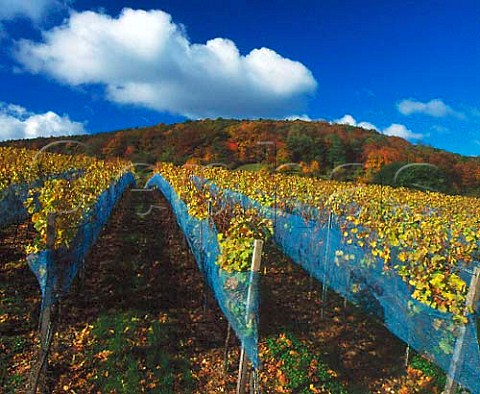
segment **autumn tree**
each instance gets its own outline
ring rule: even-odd
[[[340,137],[336,134],[330,134],[325,137],[327,147],[326,150],[326,160],[327,164],[330,168],[334,168],[342,164],[346,164],[346,148],[344,143]]]

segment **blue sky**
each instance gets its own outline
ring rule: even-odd
[[[0,0],[0,139],[96,132],[209,117],[260,118],[300,118],[353,124],[466,155],[480,156],[480,3],[476,0],[390,0],[242,1],[192,0],[122,1]]]

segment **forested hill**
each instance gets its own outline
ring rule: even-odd
[[[155,126],[88,135],[68,137],[88,144],[92,153],[100,157],[120,156],[138,162],[171,161],[178,164],[189,161],[204,164],[218,162],[227,163],[233,167],[259,162],[270,165],[295,162],[302,163],[303,172],[318,175],[325,175],[338,165],[345,163],[364,163],[364,171],[356,174],[367,181],[392,183],[394,173],[405,163],[421,162],[433,164],[439,168],[420,166],[402,172],[402,182],[406,184],[413,181],[451,193],[480,195],[480,157],[470,158],[422,145],[414,145],[401,138],[383,135],[375,131],[345,125],[331,124],[324,122],[254,120],[246,121],[218,119],[214,120],[188,121],[171,125],[160,124]],[[62,138],[39,139],[4,142],[0,145],[6,145],[39,148],[50,142]]]

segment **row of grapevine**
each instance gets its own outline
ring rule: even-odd
[[[51,288],[58,287],[57,281],[67,266],[69,280],[64,278],[64,291],[69,287],[78,268],[78,263],[84,256],[108,217],[112,207],[127,185],[133,182],[133,175],[128,173],[129,163],[117,160],[108,162],[82,155],[73,156],[18,148],[0,148],[0,205],[2,209],[0,216],[0,224],[4,226],[30,217],[37,234],[26,249],[30,266],[38,278],[43,296],[42,307],[51,303],[53,299],[45,299],[48,281]],[[47,247],[48,226],[53,227],[53,243]],[[66,260],[60,271],[57,266],[59,260]],[[48,215],[52,215],[53,220],[48,224]],[[54,268],[53,261],[57,261]]]
[[[179,198],[184,201],[188,209],[189,216],[199,220],[208,219],[213,221],[218,232],[218,239],[221,252],[217,263],[225,271],[244,271],[249,269],[252,252],[252,246],[255,239],[267,240],[271,237],[273,229],[271,220],[260,217],[255,208],[245,210],[240,204],[226,204],[218,193],[211,193],[207,185],[196,182],[192,177],[194,174],[190,168],[178,167],[168,163],[159,163],[156,168],[157,172],[171,184]]]
[[[89,249],[94,243],[110,215],[113,208],[127,187],[135,182],[134,176],[129,170],[129,164],[120,161],[110,162],[96,161],[86,166],[82,174],[69,179],[57,178],[46,180],[41,186],[30,189],[29,196],[24,203],[31,215],[31,219],[37,232],[35,239],[27,246],[28,262],[38,281],[43,295],[42,308],[51,304],[60,296],[68,290]],[[49,236],[52,240],[49,245]]]
[[[385,270],[395,269],[412,289],[412,297],[439,311],[453,313],[458,320],[466,321],[463,315],[467,284],[461,273],[462,268],[472,268],[480,258],[480,200],[473,197],[449,196],[438,193],[414,191],[408,189],[374,185],[362,185],[277,174],[242,172],[233,173],[219,168],[207,168],[196,171],[198,175],[212,181],[220,188],[239,192],[266,207],[273,207],[276,198],[276,206],[286,212],[297,213],[306,219],[327,223],[330,213],[334,214],[339,227],[342,231],[342,238],[346,244],[358,245],[372,261],[377,257],[382,259]]]
[[[473,311],[478,305],[465,311],[465,302],[471,274],[467,269],[476,266],[478,258],[480,205],[477,199],[447,196],[436,193],[424,193],[392,188],[330,182],[266,173],[231,172],[216,168],[190,168],[190,177],[205,190],[197,189],[196,199],[216,196],[232,205],[238,204],[245,211],[253,209],[265,219],[274,221],[275,240],[285,253],[318,279],[351,300],[375,311],[392,332],[421,352],[434,360],[448,373],[453,357],[460,358],[461,367],[454,372],[455,378],[476,393],[479,388],[480,353]],[[461,335],[461,353],[454,356],[454,349]]]
[[[93,164],[97,160],[87,156],[79,155],[72,156],[54,153],[23,149],[23,148],[0,147],[0,193],[12,185],[29,184],[41,178],[47,178],[64,173],[73,169],[78,170],[84,169],[89,165]]]
[[[37,234],[26,247],[28,265],[38,280],[42,296],[40,323],[41,350],[37,368],[33,368],[32,392],[36,392],[37,384],[43,385],[41,380],[46,371],[48,353],[53,336],[54,324],[58,315],[57,301],[68,291],[81,266],[88,251],[95,242],[103,226],[107,221],[114,206],[127,187],[135,182],[129,163],[116,160],[107,162],[80,155],[72,156],[7,148],[1,150],[0,169],[0,205],[3,209],[0,214],[0,226],[4,226],[30,218]]]
[[[180,227],[184,233],[201,271],[212,290],[221,309],[240,340],[253,366],[257,368],[259,364],[258,347],[258,293],[256,289],[258,282],[258,273],[248,272],[251,264],[254,240],[259,239],[267,240],[271,235],[271,220],[260,217],[255,209],[244,209],[238,204],[225,205],[221,198],[210,193],[200,185],[193,182],[191,170],[161,163],[157,168],[157,174],[150,179],[147,186],[159,188],[171,204]]]
[[[27,247],[27,253],[35,253],[44,249],[46,244],[47,216],[51,213],[57,213],[55,223],[55,248],[69,248],[74,238],[78,227],[96,204],[101,194],[128,172],[129,164],[121,161],[112,161],[108,162],[96,160],[83,167],[82,172],[66,178],[60,177],[45,180],[37,187],[32,187],[29,191],[29,197],[23,202],[31,215],[32,221],[38,234],[33,243]]]
[[[23,203],[28,196],[29,190],[34,187],[38,187],[46,180],[57,178],[62,178],[67,179],[84,171],[87,166],[94,163],[95,159],[85,156],[74,156],[64,155],[47,152],[29,150],[20,148],[0,147],[0,213],[0,228],[23,221],[28,217],[28,213]]]

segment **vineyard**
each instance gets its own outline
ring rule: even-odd
[[[0,277],[0,351],[7,355],[0,366],[0,380],[5,392],[97,392],[245,392],[338,393],[452,393],[458,391],[480,393],[480,363],[479,320],[480,200],[472,197],[448,196],[438,193],[325,180],[266,172],[231,171],[217,167],[183,166],[161,163],[147,176],[129,162],[118,160],[104,161],[81,155],[66,155],[0,147],[0,190],[2,253]],[[144,182],[148,180],[144,189],[134,189]]]
[[[227,226],[217,219],[220,254],[217,260],[226,271],[246,269],[253,237],[268,237],[274,232],[275,240],[282,250],[312,275],[347,298],[378,315],[392,332],[432,359],[472,389],[478,387],[478,373],[480,369],[479,342],[476,335],[478,320],[474,312],[478,309],[477,301],[467,296],[467,290],[477,287],[479,250],[480,236],[480,206],[477,199],[461,197],[446,197],[440,194],[415,192],[408,190],[320,181],[290,176],[237,172],[234,177],[229,171],[217,168],[179,169],[167,164],[161,164],[158,168],[159,173],[176,185],[176,192],[187,204],[190,216],[202,218],[214,207],[212,216],[215,220],[218,206],[221,214],[228,210],[231,216]],[[468,358],[468,362],[461,359],[462,370],[450,369],[454,357]],[[459,337],[462,344],[460,349],[455,347]]]

